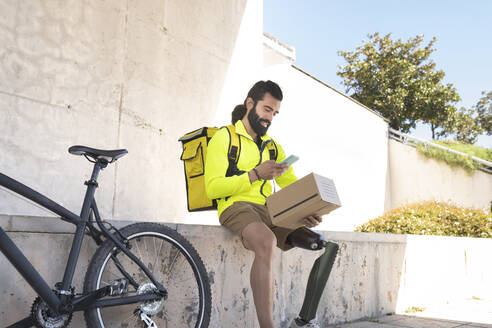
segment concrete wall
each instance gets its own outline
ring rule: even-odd
[[[67,150],[70,145],[80,144],[103,149],[127,148],[130,154],[102,172],[97,197],[104,217],[140,220],[184,221],[186,208],[179,137],[186,132],[208,123],[213,119],[221,98],[241,26],[259,25],[262,1],[233,0],[195,1],[161,0],[142,1],[128,0],[51,1],[7,0],[0,3],[0,150],[0,171],[27,184],[75,212],[79,211],[84,191],[83,181],[90,175],[91,166],[84,158],[68,155]],[[26,215],[50,215],[2,192],[0,196],[0,213]]]
[[[77,213],[80,208],[84,192],[83,181],[89,177],[91,167],[85,159],[68,155],[66,151],[69,146],[79,144],[105,149],[128,148],[129,154],[102,172],[96,196],[103,216],[107,218],[209,224],[217,224],[216,213],[186,214],[185,187],[178,138],[186,132],[205,125],[220,126],[229,123],[231,109],[242,101],[253,83],[261,78],[277,80],[284,89],[285,97],[282,113],[271,128],[271,134],[283,144],[287,152],[301,155],[301,161],[296,165],[297,175],[302,176],[313,171],[335,179],[344,207],[334,213],[323,228],[334,230],[351,230],[354,226],[382,213],[386,164],[386,125],[383,120],[352,101],[291,67],[292,59],[266,50],[263,43],[262,0],[187,2],[173,0],[133,1],[91,1],[85,2],[4,1],[0,6],[0,106],[0,150],[5,155],[0,157],[0,171],[23,182]],[[26,206],[25,202],[3,192],[0,196],[0,213],[11,215],[51,215],[36,207]],[[351,122],[352,133],[346,133],[347,126],[339,122]],[[294,137],[293,129],[303,133],[303,138]],[[356,161],[366,161],[363,169]]]
[[[486,239],[337,232],[322,232],[327,239],[337,241],[341,247],[318,310],[318,318],[322,326],[369,317],[376,317],[390,313],[402,313],[412,306],[425,307],[457,300],[475,298],[491,301],[492,289],[492,263],[485,261],[492,246],[492,239]],[[249,281],[249,271],[253,258],[252,254],[241,246],[239,239],[220,227],[199,225],[173,225],[176,229],[190,240],[199,252],[208,270],[213,294],[212,318],[210,327],[219,328],[226,327],[249,328],[258,327]],[[49,283],[53,284],[61,279],[74,226],[52,218],[36,218],[9,216],[0,216],[0,224],[24,252]],[[275,274],[275,321],[280,328],[285,327],[299,311],[303,301],[305,285],[313,262],[322,253],[296,249],[283,253],[277,250],[274,266]],[[35,295],[4,257],[0,255],[0,321],[3,325],[14,322],[27,314]],[[74,284],[80,292],[87,264],[96,247],[87,239],[84,244],[76,274]],[[74,327],[84,327],[82,314],[78,313],[74,315]],[[489,313],[475,313],[485,318]]]
[[[492,198],[492,175],[481,171],[475,171],[471,174],[460,168],[451,166],[443,162],[423,156],[415,148],[390,139],[389,144],[389,198],[386,206],[387,210],[409,203],[434,200],[439,201],[446,201],[467,207],[490,209]]]

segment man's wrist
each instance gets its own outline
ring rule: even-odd
[[[248,176],[251,184],[257,180],[255,173],[254,174],[253,170],[252,170],[248,172]]]
[[[253,170],[254,174],[255,173],[257,180],[261,180],[261,178],[257,170],[256,169],[255,167]]]
[[[259,175],[256,169],[253,169],[249,171],[248,174],[251,184],[252,183],[256,181],[262,179],[259,176]]]

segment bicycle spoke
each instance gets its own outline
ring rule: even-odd
[[[146,250],[148,261],[146,264],[151,272],[152,274],[152,268],[151,266],[154,258],[153,258],[151,250],[151,246],[146,244],[147,248]],[[152,242],[150,239],[148,242],[150,245],[155,244],[155,238],[152,238]]]
[[[157,257],[158,255],[157,251],[155,238],[153,239],[154,243],[154,260],[151,270],[152,274],[154,274],[155,268],[156,262],[157,264]],[[161,247],[163,242],[164,241],[161,241]]]
[[[140,260],[144,259],[143,258],[142,255],[140,251],[140,248],[138,246],[138,239],[136,239],[135,242],[136,248],[137,246],[137,252],[138,250]]]
[[[141,239],[143,240],[145,254],[147,255],[147,259],[149,259],[148,253],[147,242],[146,244],[146,239],[145,237]],[[143,259],[142,257],[142,262],[146,265],[150,264],[150,261],[149,263],[143,260]]]
[[[174,264],[177,258],[180,254],[181,253],[176,252],[176,253],[173,260],[170,265],[168,272],[169,276],[171,272],[172,270],[173,272]]]
[[[201,280],[197,277],[191,260],[180,245],[175,245],[175,239],[168,239],[152,234],[147,235],[138,235],[133,238],[127,237],[133,248],[133,253],[149,270],[157,281],[165,287],[168,292],[168,299],[103,308],[97,310],[105,327],[146,327],[139,314],[142,313],[147,317],[151,318],[159,328],[178,328],[191,327],[196,328],[202,317],[203,311],[201,305],[204,301],[201,292]],[[139,287],[126,293],[133,295],[152,292],[153,285],[140,267],[127,256],[123,255],[117,257],[120,265],[135,281]],[[115,262],[110,260],[105,262],[97,287],[111,284],[117,268]]]

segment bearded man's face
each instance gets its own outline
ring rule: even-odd
[[[248,120],[253,131],[259,136],[264,136],[266,133],[268,129],[271,124],[271,122],[266,119],[261,118],[258,114],[257,111],[257,104],[255,104],[255,106],[250,111],[248,115]]]
[[[251,127],[255,133],[259,136],[263,136],[265,135],[273,120],[273,119],[279,112],[281,101],[275,98],[269,93],[265,93],[264,98],[253,105],[253,106],[247,115],[248,121]]]

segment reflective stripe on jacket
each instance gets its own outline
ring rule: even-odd
[[[236,132],[239,136],[241,145],[240,153],[237,168],[245,173],[228,177],[226,177],[226,173],[229,166],[228,155],[228,151],[230,139],[227,129],[224,128],[215,133],[208,145],[205,167],[205,177],[206,193],[209,198],[218,200],[218,216],[228,207],[237,201],[247,201],[264,205],[266,197],[270,196],[272,192],[272,186],[270,181],[267,181],[262,190],[263,196],[260,191],[264,180],[257,180],[251,184],[249,179],[248,172],[259,165],[260,157],[260,151],[253,139],[246,130],[241,120],[238,120],[235,125]],[[296,181],[297,179],[291,166],[285,173],[275,179],[278,185],[282,188]],[[279,163],[285,159],[286,155],[281,146],[275,142],[278,150],[277,161]],[[269,153],[266,146],[261,157],[263,163],[269,159]],[[271,138],[267,135],[261,137],[263,143]]]

